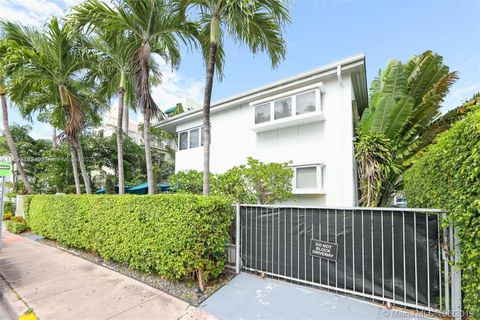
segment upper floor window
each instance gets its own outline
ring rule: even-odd
[[[265,104],[259,105],[255,107],[255,124],[257,124],[265,122],[270,121],[270,104],[269,103]]]
[[[179,143],[178,141],[179,150],[183,150],[187,149],[196,148],[200,146],[203,146],[203,127],[198,127],[183,131],[178,134]]]
[[[255,106],[255,124],[258,124],[277,120],[301,115],[320,110],[320,90],[316,89],[312,90],[285,97],[267,102]]]
[[[290,97],[288,98],[283,99],[275,101],[274,102],[274,118],[275,120],[283,118],[290,117],[292,114],[292,98]]]
[[[311,91],[306,93],[300,94],[296,96],[296,114],[298,115],[316,111],[316,96],[315,91]]]

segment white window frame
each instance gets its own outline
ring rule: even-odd
[[[320,163],[315,164],[293,165],[290,167],[293,169],[292,190],[292,194],[314,194],[325,193],[324,187],[325,185],[325,165]],[[316,173],[317,183],[316,187],[298,188],[296,184],[297,182],[297,168],[311,168],[316,167]]]
[[[180,131],[177,134],[177,151],[183,151],[191,149],[195,149],[198,148],[203,147],[203,137],[202,130],[203,126],[198,126],[196,127],[195,127]],[[195,147],[191,147],[190,142],[190,132],[194,130],[198,130],[199,132],[199,142],[198,146]],[[180,149],[180,135],[186,132],[187,134],[187,148],[185,149]]]
[[[293,120],[299,118],[303,118],[316,113],[323,112],[323,101],[322,96],[324,92],[324,87],[323,83],[313,85],[294,90],[281,94],[276,95],[263,99],[255,101],[249,104],[253,107],[253,124],[257,126],[283,121]],[[297,115],[296,108],[297,100],[297,96],[303,94],[310,92],[315,92],[315,111],[310,112]],[[285,99],[290,97],[292,101],[292,110],[291,115],[285,118],[275,119],[274,105],[276,101]],[[270,107],[270,120],[265,122],[259,123],[255,123],[255,119],[256,115],[255,108],[258,106],[264,105],[269,103]]]

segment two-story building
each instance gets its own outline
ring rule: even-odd
[[[294,198],[290,202],[298,205],[335,206],[351,207],[357,204],[356,168],[354,158],[354,115],[359,115],[367,105],[368,97],[364,55],[356,55],[280,81],[225,99],[211,106],[211,173],[222,173],[234,166],[244,164],[249,156],[264,162],[283,162],[290,161],[295,174],[292,183]],[[202,124],[202,109],[196,109],[171,118],[160,124],[160,128],[178,134],[178,148],[175,161],[176,172],[194,169],[200,171],[203,167]]]

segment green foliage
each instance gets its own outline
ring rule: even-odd
[[[454,82],[458,77],[456,72],[450,72],[449,67],[443,64],[443,57],[431,51],[427,51],[412,58],[405,63],[395,60],[390,61],[386,67],[372,82],[370,88],[370,105],[363,113],[358,126],[356,147],[360,146],[364,147],[362,151],[363,159],[357,159],[360,179],[367,176],[376,176],[379,180],[373,183],[360,180],[360,185],[369,186],[379,190],[362,190],[370,195],[361,194],[361,199],[376,200],[366,203],[361,201],[361,205],[376,206],[389,204],[394,193],[401,188],[402,182],[403,165],[415,156],[417,152],[433,141],[436,136],[441,130],[429,130],[430,126],[440,115],[440,105]],[[375,154],[367,155],[363,152],[369,149],[375,152],[375,144],[367,148],[367,143],[373,143],[371,133],[389,140],[388,151],[395,160],[390,162],[394,167],[388,169],[390,174],[362,172],[363,169],[376,169],[361,161],[384,156]],[[373,199],[371,195],[379,192]],[[395,166],[401,168],[402,170],[396,170]],[[383,149],[378,151],[385,154]],[[375,168],[381,169],[379,165]]]
[[[248,157],[247,164],[232,168],[222,175],[219,175],[212,188],[212,194],[227,195],[233,197],[235,201],[242,203],[248,203],[271,204],[289,199],[291,195],[293,172],[288,163],[264,163],[258,160]]]
[[[108,195],[100,195],[32,196],[28,207],[28,222],[33,231],[41,235],[66,245],[94,252],[105,259],[116,261],[145,272],[155,272],[162,276],[173,279],[186,277],[201,269],[206,280],[215,278],[223,272],[226,261],[226,249],[229,238],[228,232],[233,216],[233,209],[230,201],[217,197],[183,195],[166,195],[142,196],[126,195],[122,196]]]
[[[211,183],[211,193],[215,195],[225,196],[239,203],[248,203],[271,204],[289,199],[291,195],[293,171],[289,166],[289,163],[264,163],[249,157],[247,160],[247,164],[234,167],[223,174],[211,175],[210,179]],[[183,192],[197,194],[202,194],[203,173],[193,170],[186,172],[179,172],[171,176],[169,180],[174,190],[178,192]]]
[[[33,196],[31,195],[25,195],[24,198],[24,215],[27,221],[28,221],[30,208],[31,200],[32,202]]]
[[[9,201],[5,201],[4,204],[4,212],[13,212],[11,213],[15,212],[15,205],[14,203]]]
[[[3,221],[12,220],[12,219],[14,216],[12,212],[10,211],[6,211],[3,216]]]
[[[355,154],[358,164],[359,180],[361,197],[360,202],[365,206],[375,206],[379,204],[381,200],[382,183],[388,183],[388,175],[400,173],[400,167],[395,161],[390,151],[391,141],[382,134],[370,132],[363,135],[362,139],[355,144]]]
[[[23,221],[23,222],[15,220],[10,220],[6,222],[6,229],[10,232],[17,234],[24,232],[27,228],[27,224]]]
[[[174,174],[169,177],[169,181],[173,190],[177,192],[182,192],[194,194],[201,194],[203,186],[203,174],[195,170],[186,171],[180,172]]]
[[[425,207],[444,208],[448,210],[448,220],[454,223],[459,236],[461,251],[462,283],[465,307],[471,314],[471,319],[480,319],[480,270],[480,146],[480,103],[476,111],[471,113],[464,119],[458,122],[450,129],[439,136],[436,143],[427,148],[424,153],[404,175],[404,186],[409,206],[416,207]]]

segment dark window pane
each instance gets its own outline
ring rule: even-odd
[[[274,119],[279,119],[288,117],[292,115],[292,98],[289,97],[289,98],[278,100],[274,102]]]
[[[313,90],[312,92],[308,92],[303,94],[300,94],[296,96],[296,114],[298,115],[307,113],[315,111],[316,107],[315,100],[315,93]]]
[[[199,130],[197,127],[196,129],[190,130],[190,138],[189,147],[191,148],[195,148],[199,146]]]
[[[255,124],[257,124],[265,122],[270,121],[270,105],[269,103],[267,104],[260,105],[255,107]]]
[[[179,136],[179,149],[182,150],[188,149],[188,132],[181,132]]]

